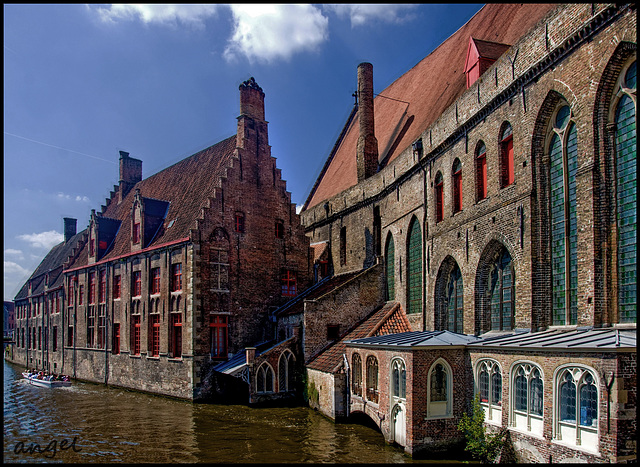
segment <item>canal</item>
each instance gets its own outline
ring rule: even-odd
[[[48,389],[31,386],[21,376],[22,367],[4,362],[4,462],[131,463],[305,463],[424,463],[429,461],[414,461],[399,448],[386,444],[381,434],[375,429],[358,424],[336,424],[309,408],[251,408],[244,406],[198,404],[88,383],[76,382],[69,388]]]

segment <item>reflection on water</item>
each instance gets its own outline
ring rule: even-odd
[[[71,387],[52,389],[30,386],[21,376],[21,367],[4,362],[4,462],[146,462],[155,463],[314,462],[349,463],[414,462],[401,449],[387,445],[380,433],[371,428],[355,424],[335,424],[309,408],[280,408],[258,409],[241,406],[197,404],[87,383],[74,382]],[[18,443],[23,442],[26,449],[35,442],[44,450],[54,440],[57,451],[25,452]],[[68,449],[61,450],[60,445],[64,440]],[[75,450],[68,446],[76,438]]]

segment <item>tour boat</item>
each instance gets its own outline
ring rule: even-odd
[[[30,376],[28,372],[23,372],[22,375],[28,382],[30,384],[41,387],[54,388],[71,386],[71,381],[66,381],[54,380],[50,381],[46,380],[38,379],[34,376]]]

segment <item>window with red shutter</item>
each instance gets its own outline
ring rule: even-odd
[[[461,211],[462,207],[462,171],[460,159],[456,158],[453,165],[452,172],[453,203],[453,209],[454,213]]]
[[[500,152],[501,150],[501,187],[503,188],[511,185],[514,181],[514,159],[513,144],[512,129],[509,123],[506,123],[501,135]]]
[[[443,220],[443,204],[444,186],[442,174],[438,172],[435,179],[435,192],[436,214],[436,222],[439,222]]]

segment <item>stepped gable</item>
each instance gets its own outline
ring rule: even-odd
[[[100,261],[113,259],[131,252],[130,242],[132,229],[131,212],[136,191],[146,200],[150,200],[151,215],[158,215],[156,207],[163,208],[169,203],[164,221],[148,244],[143,247],[145,249],[188,238],[192,229],[197,229],[196,220],[202,216],[202,210],[208,206],[210,198],[215,198],[227,170],[233,165],[232,160],[235,156],[236,144],[235,135],[191,156],[137,183],[128,193],[121,203],[111,202],[102,216],[122,221],[111,250]],[[69,268],[81,267],[87,265],[86,245],[78,258]]]
[[[74,253],[74,250],[86,234],[86,228],[85,230],[73,236],[66,242],[62,242],[51,249],[31,275],[14,298],[14,300],[26,299],[29,295],[28,288],[30,282],[32,286],[31,296],[40,294],[45,291],[45,277],[48,272],[50,274],[48,287],[46,288],[51,289],[59,287],[64,284],[64,276],[62,275],[63,265]]]
[[[402,307],[396,302],[388,302],[344,334],[339,341],[322,351],[313,359],[307,364],[307,368],[331,373],[336,372],[343,361],[343,354],[346,353],[346,341],[362,338],[391,334],[402,333],[411,331],[410,324]]]
[[[525,4],[489,4],[484,7],[457,31],[415,66],[382,91],[374,99],[375,134],[378,141],[379,159],[383,166],[389,163],[407,148],[467,89],[464,68],[470,37],[494,43],[514,44],[557,5]],[[329,157],[303,208],[308,209],[357,184],[356,157],[356,147],[359,134],[359,123],[357,114],[349,118],[343,130],[345,136]]]

